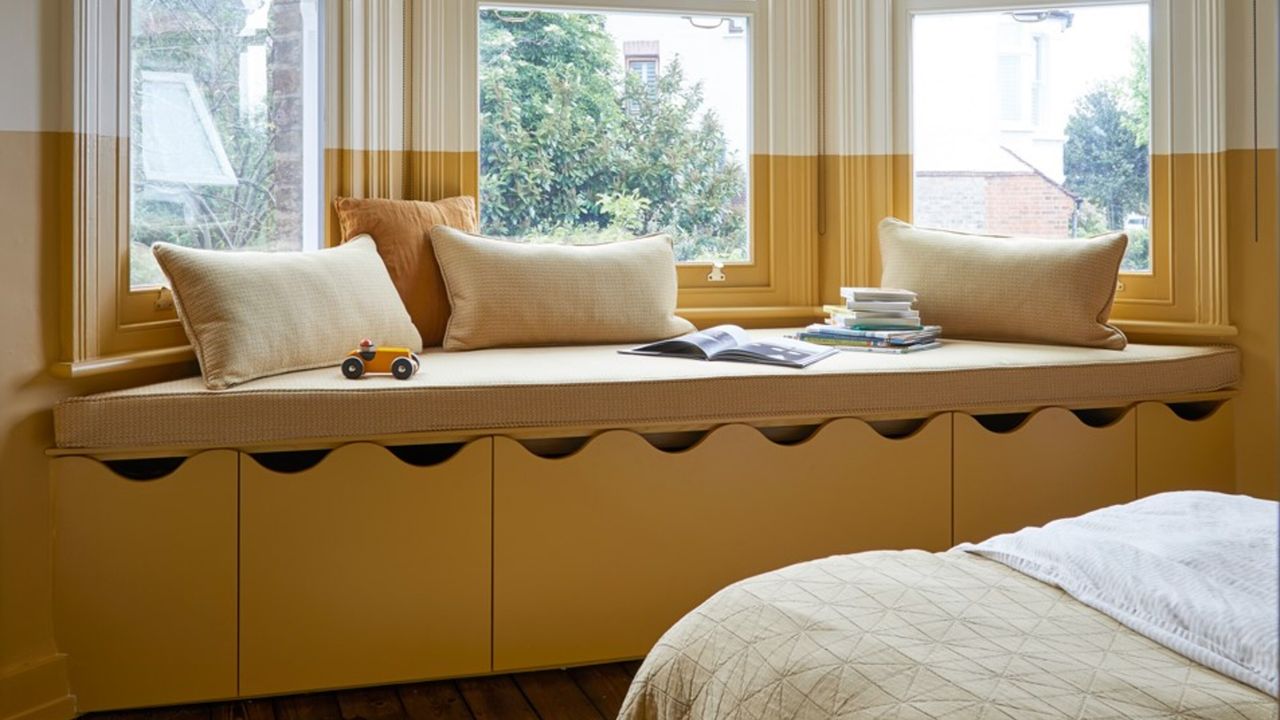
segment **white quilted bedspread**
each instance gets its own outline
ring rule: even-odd
[[[1280,513],[1277,502],[1212,492],[1172,492],[1029,528],[956,549],[993,559],[1037,579],[1061,587],[1073,597],[1150,638],[1228,676],[1275,696],[1280,690],[1280,623],[1278,532]]]
[[[991,560],[962,553],[866,552],[803,563],[742,581],[719,592],[672,627],[646,657],[619,715],[624,720],[903,718],[1217,718],[1237,720],[1278,718],[1274,698],[1203,666],[1139,634],[1055,588]]]

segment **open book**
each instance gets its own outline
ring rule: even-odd
[[[823,347],[797,340],[784,338],[773,338],[766,340],[754,340],[743,328],[733,325],[721,325],[704,330],[630,349],[618,351],[624,354],[673,357],[706,360],[720,360],[766,364],[797,368],[803,368],[838,352],[833,348]]]

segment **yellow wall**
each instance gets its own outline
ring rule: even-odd
[[[56,662],[50,607],[50,507],[45,450],[52,442],[51,406],[62,397],[147,382],[187,371],[186,367],[78,381],[54,380],[45,369],[57,359],[59,249],[68,230],[69,200],[69,46],[61,30],[68,0],[7,0],[0,26],[0,85],[9,91],[0,109],[0,309],[0,525],[0,720],[18,716],[46,701],[52,704],[26,718],[59,717],[66,713],[56,694],[66,690]],[[1280,457],[1277,453],[1277,362],[1280,322],[1278,311],[1275,116],[1258,113],[1264,150],[1256,155],[1245,131],[1228,152],[1231,318],[1239,329],[1244,366],[1244,393],[1237,403],[1239,489],[1258,495],[1279,496]],[[1271,45],[1259,48],[1259,105],[1276,104],[1274,0],[1263,0],[1259,4],[1271,24],[1260,27],[1258,37]],[[857,259],[841,257],[825,242],[822,246],[823,289],[857,273]],[[828,200],[828,232],[869,232],[873,221]],[[864,197],[869,212],[891,204],[885,194]],[[866,168],[830,166],[826,172],[843,172],[856,181]],[[346,178],[330,177],[331,188],[343,188]]]
[[[51,544],[48,464],[43,452],[52,442],[51,406],[60,398],[154,380],[186,368],[76,382],[55,380],[46,369],[58,359],[59,287],[59,246],[69,227],[68,170],[70,143],[64,109],[70,103],[62,76],[69,62],[61,59],[61,3],[42,0],[8,0],[0,24],[0,86],[10,90],[0,109],[0,422],[0,718],[7,718],[45,702],[54,702],[61,671],[56,661],[51,618]],[[56,717],[62,704],[47,708]]]
[[[1228,114],[1226,118],[1227,222],[1229,261],[1229,316],[1239,333],[1235,341],[1242,353],[1242,393],[1236,404],[1237,488],[1243,493],[1280,499],[1280,250],[1280,223],[1277,219],[1277,144],[1280,139],[1280,61],[1277,34],[1280,29],[1280,0],[1259,0],[1255,3],[1228,2],[1226,24]]]
[[[1240,334],[1235,340],[1242,353],[1243,392],[1236,403],[1237,486],[1240,491],[1253,495],[1280,499],[1280,403],[1278,386],[1280,331],[1280,294],[1277,245],[1280,240],[1280,225],[1277,221],[1277,150],[1271,147],[1260,151],[1232,150],[1227,152],[1229,205],[1228,211],[1230,315]]]

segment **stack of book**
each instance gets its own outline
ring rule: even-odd
[[[915,292],[901,289],[844,287],[840,290],[845,305],[828,305],[823,308],[829,315],[827,322],[810,325],[795,337],[808,342],[835,347],[844,350],[889,353],[907,353],[939,347],[940,326],[923,326],[918,311],[912,307],[917,297]]]

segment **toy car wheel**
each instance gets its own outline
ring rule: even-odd
[[[392,374],[396,379],[405,380],[412,376],[415,368],[411,360],[406,357],[401,357],[393,361],[391,368]]]
[[[364,364],[359,358],[353,357],[349,357],[343,361],[341,368],[343,375],[349,379],[358,379],[364,374],[365,368]]]

